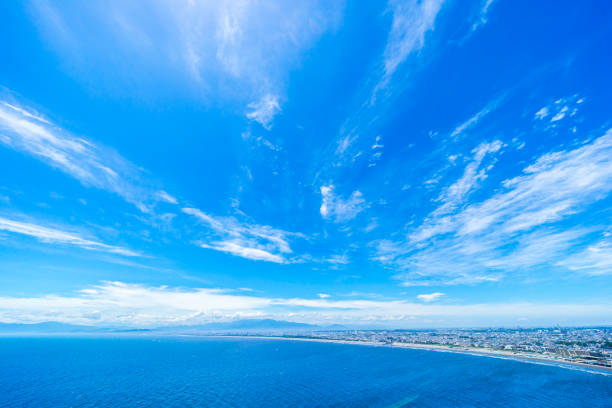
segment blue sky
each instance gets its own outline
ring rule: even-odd
[[[0,84],[0,322],[49,322],[142,327],[264,317],[312,323],[394,327],[611,324],[612,308],[612,82],[610,78],[612,9],[601,2],[480,0],[467,3],[449,0],[354,2],[158,1],[139,4],[123,2],[14,2],[2,5]]]

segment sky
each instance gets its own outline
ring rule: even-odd
[[[599,1],[420,0],[301,2],[154,0],[145,2],[59,1],[2,2],[0,33],[0,289],[0,323],[58,322],[111,327],[158,327],[252,318],[269,318],[314,324],[403,328],[444,327],[587,325],[612,325],[612,46],[612,7]]]

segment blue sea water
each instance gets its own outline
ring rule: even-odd
[[[335,407],[612,407],[612,376],[545,365],[478,356],[430,351],[324,343],[258,339],[165,338],[0,338],[0,407]]]

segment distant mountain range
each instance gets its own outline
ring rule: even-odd
[[[269,319],[245,319],[236,321],[205,323],[207,324],[173,326],[143,329],[138,329],[115,327],[105,327],[76,325],[54,322],[47,322],[32,324],[0,323],[0,334],[48,334],[93,333],[136,333],[140,332],[147,333],[174,334],[188,333],[186,334],[213,332],[257,332],[284,331],[339,330],[346,329],[341,325],[322,326]]]
[[[164,331],[168,330],[171,331],[179,330],[198,331],[238,330],[285,330],[289,329],[300,330],[312,330],[321,327],[309,324],[275,320],[271,319],[246,319],[244,320],[240,320],[227,322],[209,323],[199,325],[170,327],[157,329]]]

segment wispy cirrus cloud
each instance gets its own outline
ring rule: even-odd
[[[606,233],[606,238],[588,245],[584,250],[577,252],[558,262],[558,265],[565,267],[573,271],[585,273],[591,275],[599,275],[612,274],[612,241],[609,237],[609,233]]]
[[[213,4],[203,4],[189,5],[189,11],[200,18],[211,15],[215,17],[209,24],[215,29],[216,43],[210,44],[204,36],[192,38],[201,54],[205,55],[207,47],[211,46],[216,50],[215,54],[218,62],[233,75],[249,81],[254,85],[276,87],[279,83],[273,83],[284,77],[278,70],[286,67],[287,62],[297,58],[300,51],[313,43],[319,36],[339,23],[343,7],[343,2],[332,5],[317,1],[277,5],[259,4],[247,1],[223,1]],[[207,28],[203,21],[192,20],[187,22],[190,30],[198,30],[201,36],[206,33]]]
[[[389,33],[384,53],[383,69],[379,81],[375,87],[373,97],[374,98],[378,90],[386,87],[392,77],[402,63],[407,59],[409,55],[423,47],[425,43],[425,37],[428,32],[434,29],[434,24],[437,16],[445,0],[425,0],[421,1],[413,0],[394,0],[389,2],[389,6],[393,16],[391,29]]]
[[[55,228],[0,217],[0,231],[6,231],[11,233],[29,236],[34,238],[41,242],[48,243],[74,246],[89,250],[98,251],[133,257],[142,256],[139,253],[126,248],[110,245],[91,239],[85,238],[74,232],[69,232]]]
[[[387,9],[392,15],[392,20],[385,44],[385,48],[364,84],[352,114],[347,116],[340,129],[338,137],[331,143],[319,174],[323,174],[332,163],[332,169],[342,164],[351,163],[363,153],[359,149],[365,147],[360,143],[364,137],[371,133],[381,118],[381,113],[387,109],[393,96],[398,94],[406,88],[406,81],[402,80],[401,85],[389,86],[396,73],[407,60],[418,53],[425,45],[426,37],[434,28],[434,24],[444,3],[444,0],[390,0]],[[379,150],[374,152],[373,156],[368,165],[373,167],[383,152]]]
[[[179,200],[164,190],[156,186],[143,175],[143,170],[134,165],[114,151],[82,137],[78,137],[54,124],[31,109],[20,107],[15,103],[2,102],[0,106],[0,142],[8,147],[28,154],[80,181],[83,185],[100,189],[118,195],[144,212],[152,214],[157,203],[179,205]],[[288,262],[284,255],[292,252],[286,237],[299,235],[247,222],[243,223],[231,217],[212,216],[191,208],[185,208],[183,212],[197,217],[201,221],[205,221],[218,239],[210,242],[200,242],[201,246],[250,259],[281,263]],[[165,213],[158,216],[159,220],[171,220],[176,215]],[[96,246],[89,242],[88,247],[103,248],[102,244]]]
[[[277,113],[280,112],[280,106],[278,100],[278,98],[270,94],[266,94],[260,101],[248,104],[248,108],[251,110],[245,115],[248,119],[256,121],[267,130],[271,129],[273,120]]]
[[[94,1],[66,8],[39,0],[32,3],[33,14],[43,38],[64,61],[70,61],[70,73],[85,83],[101,86],[109,68],[113,73],[113,80],[106,90],[108,95],[116,94],[137,97],[144,93],[150,81],[172,83],[183,94],[193,92],[201,99],[214,104],[223,103],[245,107],[252,103],[257,103],[269,94],[284,96],[288,74],[298,65],[304,51],[310,48],[322,35],[338,26],[342,18],[344,2],[309,1],[280,3],[265,3],[242,0],[199,1],[181,0],[175,1],[157,0],[146,4],[108,3]],[[71,24],[77,17],[82,25]],[[105,58],[112,53],[117,58]],[[212,91],[216,98],[209,98]]]
[[[289,237],[297,237],[301,234],[292,233],[264,225],[240,222],[233,217],[223,217],[213,216],[195,208],[183,208],[182,212],[193,216],[206,225],[210,231],[206,240],[201,239],[197,241],[200,246],[253,260],[260,260],[278,263],[286,263],[290,261],[286,256],[292,253],[289,242]]]
[[[23,107],[14,102],[0,101],[0,143],[10,148],[26,153],[80,181],[83,185],[104,190],[118,195],[144,212],[149,212],[156,202],[163,201],[172,203],[176,200],[164,191],[158,191],[149,181],[144,178],[140,169],[113,150],[85,138],[77,136],[51,122],[29,108]]]
[[[488,15],[492,6],[496,0],[482,0],[480,10],[479,10],[476,22],[472,26],[472,31],[475,31],[485,25],[488,21]]]
[[[490,143],[484,142],[471,151],[473,156],[465,168],[462,176],[455,182],[445,189],[437,199],[443,203],[439,208],[434,211],[433,215],[437,217],[443,215],[456,208],[466,200],[471,192],[478,187],[479,183],[487,178],[487,172],[493,165],[482,166],[483,161],[487,155],[491,155],[499,152],[503,146],[502,141],[496,140]]]
[[[323,218],[332,220],[339,223],[345,222],[353,219],[361,212],[367,208],[367,204],[361,192],[357,190],[352,193],[347,199],[344,199],[340,196],[334,193],[334,185],[321,186],[320,189],[322,200],[320,208],[320,213]]]
[[[261,247],[270,247],[270,245],[261,244],[253,240],[238,238],[225,241],[218,241],[210,243],[202,242],[199,243],[201,247],[231,254],[232,255],[252,260],[258,260],[279,263],[285,263],[288,261],[281,255],[275,254],[265,249],[261,249]]]
[[[501,100],[498,98],[490,103],[464,122],[459,125],[450,133],[450,137],[454,139],[463,134],[468,130],[475,126],[484,118],[495,109]]]
[[[167,193],[166,191],[161,190],[156,193],[157,198],[161,201],[172,204],[178,204],[178,200],[174,197]]]
[[[508,322],[527,317],[535,324],[553,319],[557,322],[569,324],[608,323],[612,308],[610,304],[588,304],[498,303],[488,303],[465,305],[433,305],[395,300],[370,300],[366,299],[332,300],[323,293],[314,298],[275,298],[236,294],[235,290],[215,288],[172,288],[165,286],[159,287],[119,282],[102,282],[101,284],[87,287],[72,295],[61,296],[52,294],[35,297],[0,297],[0,322],[23,323],[33,323],[49,321],[104,326],[145,327],[191,325],[248,318],[272,318],[317,324],[326,323],[339,323],[361,325],[392,325],[396,327],[421,327],[425,324],[441,326],[476,325],[494,325],[500,321]]]
[[[413,231],[409,234],[409,239],[414,242],[418,242],[429,238],[439,233],[444,232],[451,227],[449,215],[457,210],[466,203],[471,193],[478,189],[482,181],[487,178],[487,172],[490,171],[497,159],[495,154],[499,154],[504,144],[498,140],[490,142],[483,142],[471,151],[472,155],[465,167],[461,177],[441,191],[435,202],[441,202],[441,204],[425,218],[420,228]],[[425,181],[424,185],[438,184],[439,178]]]
[[[593,230],[580,225],[564,224],[562,228],[555,227],[555,223],[568,220],[572,215],[585,211],[592,204],[607,197],[612,190],[612,129],[602,136],[575,149],[552,152],[542,155],[532,164],[524,168],[523,175],[502,182],[502,190],[482,201],[460,207],[440,217],[434,212],[424,223],[414,228],[405,241],[382,240],[375,243],[375,259],[405,271],[397,275],[406,285],[420,285],[474,283],[499,280],[508,272],[516,272],[521,268],[556,265],[570,267],[574,262],[574,270],[579,270],[576,259],[564,261],[570,249],[576,249]]]

